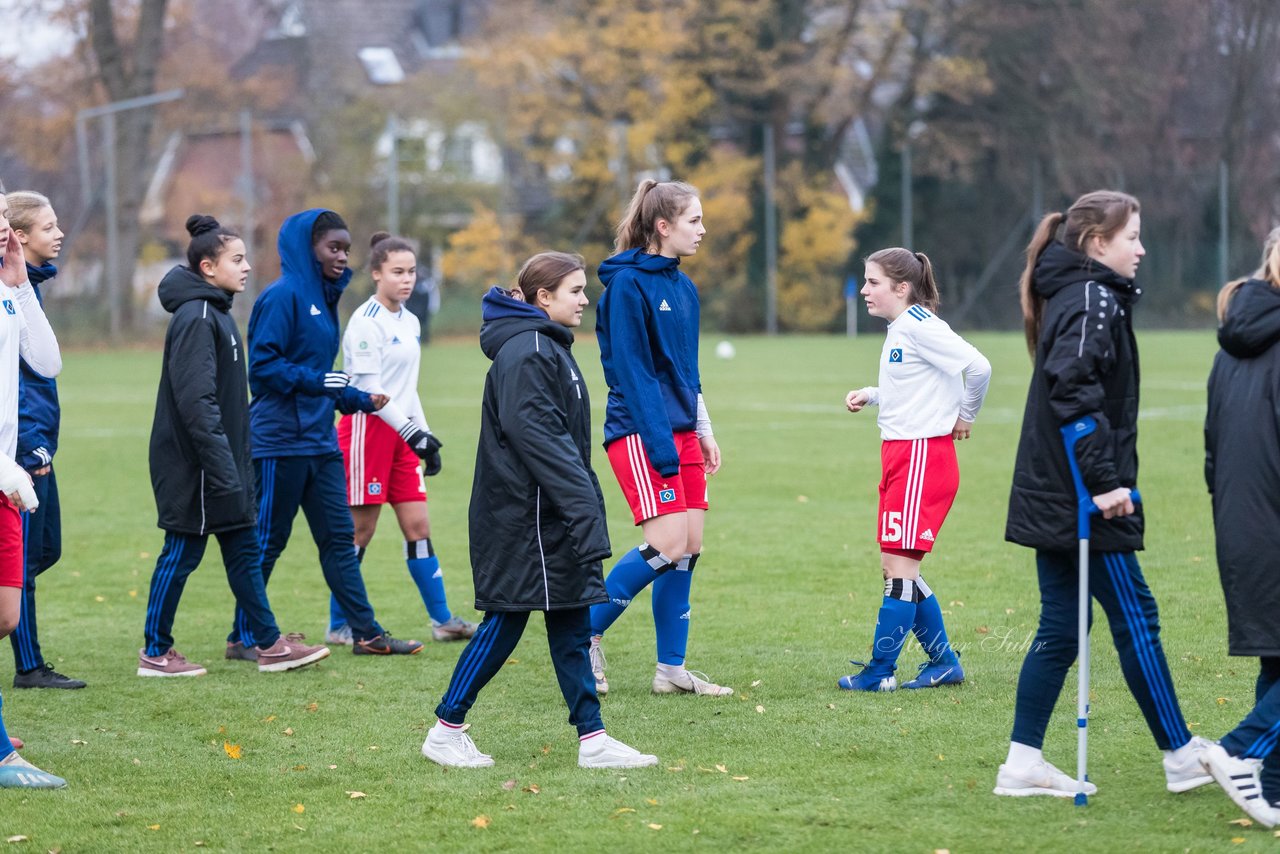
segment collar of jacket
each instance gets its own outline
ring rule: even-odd
[[[1041,255],[1035,267],[1033,281],[1036,292],[1045,298],[1049,298],[1066,287],[1083,282],[1092,281],[1105,286],[1117,294],[1118,298],[1127,306],[1137,301],[1141,294],[1141,288],[1137,287],[1134,279],[1122,276],[1110,268],[1084,254],[1073,251],[1057,240],[1050,243]]]

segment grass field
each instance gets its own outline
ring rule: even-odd
[[[1095,636],[1091,770],[1100,791],[1085,810],[1055,799],[1001,800],[990,792],[1007,744],[1017,671],[1036,622],[1038,601],[1030,552],[1002,542],[1005,507],[1029,365],[1019,336],[979,334],[972,339],[996,366],[992,389],[971,441],[961,446],[962,492],[926,570],[962,652],[969,681],[956,689],[850,696],[834,683],[868,647],[882,585],[873,540],[879,440],[872,412],[853,417],[842,410],[846,390],[874,381],[881,337],[740,339],[732,362],[706,357],[702,377],[726,463],[712,485],[713,510],[695,587],[690,664],[738,690],[728,699],[650,696],[654,639],[645,593],[608,637],[611,692],[603,705],[610,733],[661,758],[658,769],[591,773],[576,768],[576,742],[554,680],[539,619],[469,718],[477,744],[497,760],[493,770],[447,771],[421,758],[418,749],[461,646],[433,644],[409,660],[357,659],[345,651],[299,673],[268,676],[221,656],[232,602],[214,546],[189,584],[175,630],[180,650],[210,670],[196,680],[142,680],[134,675],[151,571],[160,542],[149,485],[146,450],[160,357],[158,352],[71,353],[62,378],[64,429],[57,465],[63,496],[64,558],[39,584],[44,648],[58,669],[91,682],[84,692],[3,690],[5,719],[33,762],[70,779],[67,791],[0,794],[0,838],[27,836],[13,851],[342,850],[771,850],[993,851],[1275,850],[1272,832],[1231,824],[1242,815],[1215,786],[1179,796],[1165,793],[1160,757],[1126,688],[1100,611]],[[1228,658],[1201,453],[1204,382],[1215,345],[1210,332],[1143,334],[1142,474],[1149,535],[1143,565],[1162,607],[1165,646],[1192,731],[1217,738],[1250,709],[1256,662]],[[434,535],[456,610],[471,616],[465,518],[485,361],[472,341],[435,343],[424,354],[425,403],[433,428],[446,442],[444,473],[430,483]],[[424,637],[428,626],[388,513],[365,561],[365,576],[379,619],[398,635]],[[304,522],[268,588],[282,628],[321,636],[328,600]],[[1051,727],[1045,754],[1063,768],[1074,768],[1074,675]],[[601,452],[596,452],[617,555],[638,542]],[[600,409],[605,397],[592,341],[577,352]],[[923,655],[912,642],[899,672],[913,672]]]

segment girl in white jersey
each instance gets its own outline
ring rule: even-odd
[[[348,495],[355,526],[355,549],[360,560],[373,537],[382,505],[390,502],[405,538],[406,562],[431,618],[435,641],[464,640],[474,635],[476,625],[450,613],[441,568],[432,546],[425,483],[418,464],[423,461],[427,476],[439,473],[441,443],[429,430],[417,390],[421,352],[419,319],[403,306],[416,282],[416,257],[409,242],[381,231],[372,236],[370,266],[376,292],[352,314],[342,341],[345,369],[352,377],[351,385],[367,393],[388,395],[389,403],[374,414],[358,413],[341,418],[338,428],[338,441],[346,462]],[[336,600],[331,599],[329,643],[351,643],[350,629]]]
[[[987,359],[935,315],[939,295],[928,257],[899,247],[875,252],[865,260],[865,283],[861,291],[871,315],[890,321],[879,367],[879,386],[849,391],[845,406],[855,414],[868,405],[878,405],[882,444],[882,477],[879,488],[879,539],[885,594],[877,619],[871,661],[859,673],[842,677],[837,684],[842,690],[891,691],[897,689],[896,662],[908,632],[913,633],[930,658],[905,688],[927,688],[963,682],[964,674],[955,651],[950,647],[938,602],[919,572],[922,559],[932,548],[959,486],[959,474],[953,441],[968,438],[990,381],[991,367]]]
[[[29,282],[23,249],[8,222],[8,205],[0,185],[0,639],[14,631],[20,616],[24,567],[21,511],[37,512],[39,506],[29,475],[15,462],[18,426],[19,355],[38,375],[53,378],[61,371],[61,360],[58,343]],[[0,713],[0,788],[62,788],[67,781],[38,769],[20,756],[7,734]]]

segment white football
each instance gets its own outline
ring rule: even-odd
[[[735,346],[728,340],[719,342],[716,348],[716,356],[722,359],[733,359],[736,353]]]

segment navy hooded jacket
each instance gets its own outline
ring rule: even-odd
[[[651,464],[665,478],[679,472],[679,459],[672,433],[695,430],[697,415],[697,396],[701,391],[698,363],[700,307],[697,289],[691,280],[679,270],[679,259],[649,254],[635,248],[606,259],[597,272],[605,288],[597,309],[597,333],[605,379],[609,387],[604,430],[606,445],[627,435],[638,434]]]
[[[324,209],[312,209],[287,217],[279,232],[278,247],[282,268],[281,276],[261,293],[253,306],[249,323],[248,377],[253,398],[250,413],[253,458],[319,455],[337,451],[334,406],[344,413],[375,410],[370,395],[350,386],[338,391],[325,388],[325,373],[332,371],[340,343],[337,304],[353,273],[348,268],[336,282],[325,279],[312,247],[312,228]]]
[[[19,425],[16,462],[29,472],[50,465],[57,448],[60,423],[60,408],[56,380],[41,375],[30,368],[25,359],[19,359]],[[43,307],[40,284],[57,275],[57,268],[51,263],[36,267],[27,263],[28,276],[37,299]]]
[[[493,288],[484,298],[480,345],[492,364],[485,381],[480,432],[469,513],[470,547],[477,609],[485,611],[522,611],[579,608],[606,602],[601,561],[611,554],[603,498],[591,464],[590,398],[571,350],[573,332],[534,307],[511,298],[500,288]]]

